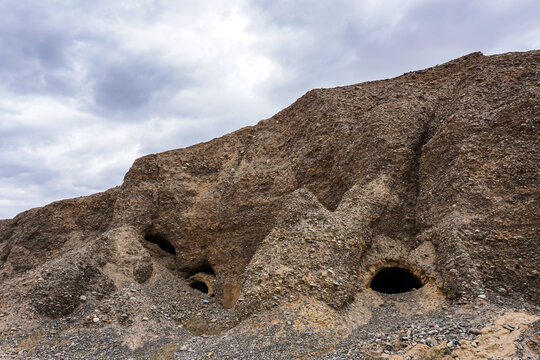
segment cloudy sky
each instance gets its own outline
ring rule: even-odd
[[[408,71],[432,66],[475,51],[491,54],[540,48],[540,0],[329,0],[230,0],[226,1],[148,0],[130,1],[0,0],[0,218],[11,218],[19,212],[60,199],[90,194],[121,184],[123,175],[138,156],[187,146],[216,137],[271,116],[312,88],[329,87],[397,76]]]

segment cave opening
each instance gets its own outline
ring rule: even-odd
[[[199,291],[211,297],[215,296],[215,290],[214,286],[216,281],[216,273],[207,260],[200,263],[195,267],[191,267],[188,271],[187,269],[183,272],[187,279],[187,283],[190,287]]]
[[[143,238],[148,242],[153,243],[159,246],[159,248],[168,253],[174,255],[176,255],[176,250],[174,246],[164,237],[160,235],[154,234],[148,234]]]
[[[186,278],[188,278],[195,275],[199,273],[205,273],[214,276],[216,276],[215,272],[211,266],[207,263],[203,264],[203,265],[193,269],[187,274]]]
[[[376,274],[371,281],[369,287],[375,291],[387,294],[395,294],[407,292],[421,288],[423,285],[422,281],[408,269],[397,267],[386,267],[376,273]]]
[[[192,288],[202,292],[203,293],[208,294],[209,290],[209,289],[206,283],[202,281],[194,280],[189,283],[189,286]]]

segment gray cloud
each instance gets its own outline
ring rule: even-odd
[[[229,1],[181,2],[169,0],[138,2],[97,0],[93,2],[8,0],[0,2],[0,218],[15,216],[17,212],[62,198],[89,194],[117,185],[135,158],[148,153],[186,146],[215,137],[270,116],[312,88],[336,86],[389,77],[444,62],[473,51],[482,51],[487,54],[540,48],[539,2],[534,0],[433,1],[429,0],[301,1]]]
[[[150,102],[152,95],[167,87],[169,88],[173,86],[177,90],[181,89],[185,84],[175,83],[174,69],[166,68],[161,68],[150,61],[143,61],[136,59],[110,64],[102,64],[93,70],[90,77],[94,82],[93,89],[94,97],[96,104],[107,111],[127,111],[132,112],[137,110]]]
[[[488,54],[512,50],[521,51],[540,45],[539,41],[532,38],[527,39],[527,33],[535,28],[537,36],[539,26],[537,20],[540,9],[540,3],[536,1],[415,1],[361,2],[341,1],[313,3],[307,0],[298,2],[278,1],[258,2],[258,23],[254,24],[254,31],[271,34],[275,31],[282,34],[276,43],[268,47],[266,41],[260,49],[276,62],[293,71],[296,76],[288,81],[270,85],[269,96],[273,95],[272,86],[276,86],[276,94],[290,93],[292,88],[302,91],[315,87],[339,85],[396,76],[408,71],[441,63],[474,51],[482,51]],[[506,38],[512,39],[515,47],[511,49],[502,41]],[[383,4],[378,8],[364,4]],[[270,29],[268,33],[260,29]]]
[[[18,2],[4,1],[0,3],[0,81],[3,88],[18,94],[40,93],[51,94],[66,94],[73,90],[70,78],[61,73],[69,69],[68,51],[73,39],[73,34],[67,31],[59,24],[53,22],[55,17],[52,13],[54,9],[47,7],[41,2],[16,1]]]

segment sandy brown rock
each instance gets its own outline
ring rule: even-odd
[[[229,309],[233,308],[237,302],[240,296],[241,292],[241,287],[238,283],[232,282],[226,282],[224,285],[223,293],[222,304],[224,308]]]
[[[26,211],[9,220],[2,220],[0,227],[0,276],[5,278],[35,267],[60,256],[68,250],[80,247],[88,241],[93,241],[107,229],[111,221],[114,203],[116,198],[118,188],[114,188],[105,192],[89,196],[55,202],[42,208],[37,208]]]
[[[539,267],[540,103],[540,51],[489,56],[477,52],[430,69],[408,73],[396,78],[329,89],[314,89],[273,117],[214,140],[185,148],[149,155],[136,160],[119,187],[92,196],[61,201],[0,221],[0,289],[18,289],[17,295],[0,294],[0,308],[17,303],[22,317],[36,312],[54,317],[81,312],[99,298],[112,299],[127,289],[141,295],[141,309],[150,309],[152,300],[164,295],[182,309],[176,322],[191,324],[198,334],[215,333],[244,321],[236,333],[244,335],[260,319],[291,319],[284,309],[304,317],[303,307],[316,309],[321,319],[334,318],[327,336],[352,336],[354,328],[366,325],[378,302],[369,284],[382,268],[404,268],[425,286],[419,292],[439,304],[449,301],[474,302],[491,296],[538,304],[540,292]],[[121,326],[150,326],[152,322],[112,306]],[[216,304],[212,319],[185,304]],[[307,337],[318,318],[307,317],[306,329],[297,333]],[[169,279],[182,288],[163,288],[156,279]],[[196,281],[205,283],[212,294],[188,286]],[[127,294],[122,301],[138,301],[139,297]],[[88,303],[81,305],[80,295],[88,296]],[[419,310],[423,315],[435,309],[428,307]],[[321,336],[321,349],[329,350]]]

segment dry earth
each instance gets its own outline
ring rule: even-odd
[[[273,117],[220,138],[183,149],[145,156],[135,161],[121,186],[91,196],[59,201],[0,221],[0,359],[349,359],[538,359],[539,350],[539,305],[540,51],[487,56],[477,52],[429,69],[408,73],[396,78],[336,88],[313,90]]]

